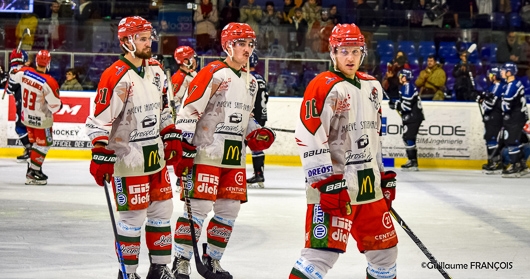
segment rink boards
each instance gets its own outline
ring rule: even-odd
[[[484,129],[478,105],[473,102],[427,102],[422,102],[426,119],[422,124],[417,140],[418,154],[420,166],[427,168],[443,168],[478,169],[487,157],[483,137]],[[63,108],[54,115],[54,124],[53,128],[54,144],[47,158],[90,159],[90,151],[91,145],[84,131],[84,123],[87,116],[91,113],[95,92],[63,91],[60,96],[63,102]],[[401,119],[397,112],[389,109],[386,101],[383,102],[383,110],[382,128],[383,136],[383,154],[385,165],[390,167],[402,165],[406,160],[404,145],[402,140],[403,128],[401,124]],[[13,97],[7,94],[0,104],[0,157],[11,157],[20,155],[22,151],[21,145],[15,130],[15,109]],[[269,120],[266,125],[272,128],[288,130],[295,130],[302,98],[270,97],[267,107]],[[295,166],[300,165],[294,133],[278,131],[276,141],[270,149],[266,151],[266,164],[290,165]],[[362,122],[357,127],[362,128]]]

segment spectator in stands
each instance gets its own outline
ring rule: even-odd
[[[83,50],[88,51],[92,50],[92,27],[91,20],[101,18],[99,8],[97,4],[91,1],[84,0],[80,0],[78,7],[75,12],[74,17],[77,22],[77,43],[79,49]]]
[[[267,50],[271,44],[273,44],[275,40],[277,40],[279,35],[278,31],[280,23],[280,19],[277,15],[277,12],[274,7],[274,2],[270,1],[267,1],[265,10],[263,11],[263,15],[260,26],[260,30],[258,40],[259,44],[257,45],[262,49]]]
[[[466,50],[460,52],[460,62],[454,66],[452,73],[455,78],[454,90],[456,95],[456,100],[463,101],[475,101],[474,91],[475,91],[471,78],[474,78],[475,68],[472,64],[468,62],[468,54]]]
[[[379,26],[380,21],[377,14],[374,10],[365,0],[357,0],[356,13],[356,21],[357,25],[361,28],[361,32],[365,39],[366,44],[370,49],[373,33]]]
[[[335,26],[329,18],[328,15],[328,10],[322,8],[321,12],[321,16],[320,20],[315,21],[312,26],[310,31],[310,35],[312,44],[311,48],[320,58],[325,59],[329,59],[329,37],[334,26]]]
[[[172,52],[178,45],[178,39],[176,35],[176,32],[172,32],[169,27],[169,23],[165,19],[161,19],[157,31],[159,38],[158,42],[158,46],[156,49],[153,45],[152,48],[154,49],[153,52],[158,52],[162,54],[167,54]]]
[[[332,4],[329,9],[329,19],[332,21],[333,25],[339,24],[343,24],[342,17],[338,11],[337,5]]]
[[[60,90],[63,91],[82,91],[83,89],[82,85],[81,85],[77,79],[78,73],[75,69],[71,68],[66,70],[66,78],[65,82],[61,85]]]
[[[16,30],[17,46],[22,39],[21,49],[28,51],[32,49],[38,24],[38,19],[35,14],[32,13],[22,14],[20,19],[17,25]],[[26,36],[22,37],[26,28],[30,29],[30,36]]]
[[[216,39],[217,35],[217,31],[216,26],[218,22],[218,14],[217,7],[210,2],[210,0],[202,0],[200,4],[194,14],[194,20],[196,24],[196,37],[197,51],[206,51],[212,48],[213,43]]]
[[[240,13],[241,14],[240,21],[242,23],[246,23],[251,26],[251,28],[255,31],[257,38],[259,35],[259,23],[261,22],[263,15],[262,8],[258,5],[255,4],[255,0],[248,0],[247,4],[242,7],[241,6]],[[258,44],[260,43],[258,40]]]
[[[425,13],[423,14],[422,27],[434,27],[441,28],[443,24],[444,16],[447,12],[447,5],[445,4],[445,0],[425,0]]]
[[[322,7],[317,4],[316,0],[307,0],[303,6],[302,7],[303,16],[309,26],[311,27],[315,21],[319,20]],[[308,29],[307,32],[307,38],[310,38],[310,29]]]
[[[398,51],[395,56],[393,60],[387,65],[387,71],[383,79],[382,84],[383,88],[387,93],[391,100],[395,100],[399,99],[399,90],[401,86],[398,75],[397,74],[403,69],[411,69],[408,63],[408,59],[406,55],[403,51]]]
[[[308,23],[303,17],[302,8],[295,8],[295,14],[293,18],[289,33],[290,43],[288,49],[289,53],[294,51],[299,52],[305,52],[305,44],[306,40],[305,38],[307,33],[308,27]]]
[[[521,45],[517,41],[515,32],[508,32],[505,40],[498,44],[497,55],[497,61],[500,63],[505,63],[510,62],[519,63],[521,55]]]
[[[412,9],[410,21],[410,27],[415,27],[415,28],[423,26],[422,25],[423,19],[426,12],[427,8],[426,0],[421,0],[417,1],[414,1],[412,5]]]
[[[235,0],[226,0],[226,4],[225,5],[222,9],[220,14],[219,21],[221,28],[222,28],[231,22],[238,22],[240,17],[240,12],[239,7],[237,7],[234,1]]]
[[[49,21],[48,25],[48,29],[50,48],[53,50],[57,49],[61,47],[63,43],[65,31],[63,26],[60,23],[60,17],[61,19],[60,10],[60,3],[57,1],[53,1],[50,5],[51,14],[47,20]]]
[[[434,55],[429,55],[427,59],[427,67],[421,71],[418,77],[415,82],[416,87],[419,89],[419,93],[422,100],[443,100],[445,99],[444,95],[446,79],[446,74],[443,68],[437,62]]]
[[[521,61],[525,63],[525,65],[520,67],[520,72],[525,71],[521,73],[522,75],[526,74],[530,79],[530,35],[526,35],[525,37],[525,41],[521,46]]]
[[[478,11],[478,13],[475,19],[475,27],[478,28],[491,28],[491,17],[493,10],[493,5],[492,0],[476,0],[477,7]]]
[[[472,27],[473,23],[472,21],[477,12],[477,6],[475,0],[464,1],[460,0],[448,0],[447,2],[450,8],[453,13],[454,23],[454,28],[468,29]]]
[[[295,13],[296,6],[292,0],[284,0],[283,15],[283,23],[288,24],[292,24],[294,15]]]

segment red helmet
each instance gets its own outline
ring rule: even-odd
[[[329,38],[329,44],[331,48],[335,48],[341,46],[356,46],[365,47],[365,40],[360,30],[356,25],[352,23],[353,24],[337,24],[333,29],[331,34]]]
[[[9,59],[10,59],[10,66],[22,64],[28,61],[28,57],[27,53],[23,50],[19,50],[15,49],[11,52]]]
[[[176,47],[174,54],[174,58],[177,64],[181,65],[184,64],[184,61],[185,59],[192,60],[190,59],[196,56],[194,49],[188,46],[181,46],[177,48]]]
[[[35,59],[36,65],[42,67],[48,67],[51,61],[51,57],[50,53],[46,50],[41,50],[36,54]]]
[[[122,18],[118,25],[118,39],[120,40],[123,38],[131,36],[131,37],[138,33],[148,31],[152,32],[153,30],[151,23],[141,17],[137,16],[130,17]]]
[[[233,42],[242,39],[251,39],[256,40],[256,35],[253,29],[249,25],[245,23],[241,23],[231,22],[226,25],[223,29],[221,33],[221,42],[223,50],[225,50],[225,46],[227,42]]]

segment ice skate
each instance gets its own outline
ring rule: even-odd
[[[411,159],[407,161],[406,164],[402,165],[401,166],[402,170],[405,171],[418,171],[418,164],[416,159]]]
[[[522,173],[525,172],[526,172],[520,162],[518,162],[514,164],[510,164],[506,169],[502,171],[502,177],[505,178],[517,178],[521,177]]]
[[[16,157],[18,163],[23,163],[28,162],[26,161],[30,158],[31,148],[32,147],[25,147],[24,152],[22,155]]]
[[[47,183],[47,175],[46,175],[41,171],[43,170],[35,170],[29,167],[26,176],[26,185],[46,185]]]
[[[191,268],[189,259],[180,256],[176,256],[173,263],[172,272],[174,276],[175,279],[190,279],[189,275],[191,274]]]
[[[264,188],[264,181],[265,181],[264,177],[262,173],[256,173],[252,178],[248,179],[247,180],[247,188]]]
[[[175,277],[167,266],[168,265],[162,264],[151,264],[147,275],[146,279],[174,279]]]
[[[482,167],[482,172],[485,174],[491,175],[492,174],[498,174],[502,173],[503,169],[502,163],[499,161],[493,162],[495,161],[489,161],[488,164],[484,164]]]
[[[127,278],[130,279],[141,279],[141,277],[136,273],[127,273]],[[119,270],[118,277],[118,279],[124,279],[123,274],[121,270]]]
[[[219,276],[219,278],[226,279],[232,279],[233,277],[229,272],[224,270],[221,266],[219,260],[213,259],[207,254],[206,255],[206,250],[207,244],[203,242],[203,250],[204,252],[202,258],[203,263],[210,271]]]

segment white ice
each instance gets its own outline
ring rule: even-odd
[[[118,265],[113,248],[113,235],[104,190],[95,184],[90,174],[88,161],[45,160],[44,171],[49,177],[47,186],[24,186],[26,166],[9,159],[0,159],[0,278],[87,278],[117,278]],[[503,278],[530,278],[530,178],[508,179],[497,176],[487,176],[477,171],[422,170],[418,172],[404,172],[397,170],[398,175],[397,196],[393,206],[396,210],[439,262],[454,265],[468,264],[467,269],[445,269],[454,278],[466,279]],[[298,167],[266,166],[266,189],[249,189],[249,202],[243,204],[221,265],[238,279],[268,279],[287,278],[304,242],[305,195],[302,169]],[[443,278],[436,269],[422,268],[422,263],[428,262],[426,256],[395,222],[399,239],[398,278],[407,279]],[[357,250],[354,240],[350,239],[349,247],[328,274],[327,279],[365,278],[366,260]],[[147,249],[143,243],[138,273],[145,279],[148,267]],[[503,268],[510,262],[509,269],[479,269],[470,267],[471,262],[492,262]],[[173,224],[183,211],[183,202],[174,198]],[[201,278],[194,269],[191,278]]]

